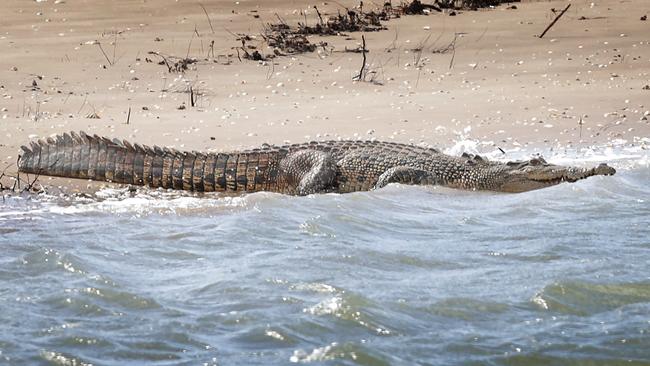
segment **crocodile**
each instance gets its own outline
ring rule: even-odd
[[[589,168],[556,165],[548,163],[540,156],[529,160],[504,162],[491,161],[478,155],[449,156],[436,149],[391,142],[369,141],[322,141],[280,146],[265,145],[256,149],[225,153],[208,153],[181,151],[171,148],[152,147],[84,133],[72,132],[31,142],[29,146],[23,146],[18,165],[19,171],[32,174],[76,178],[169,189],[175,189],[202,192],[249,192],[264,191],[295,195],[304,195],[329,192],[342,193],[379,189],[391,183],[422,185],[436,185],[461,189],[506,192],[523,192],[552,186],[565,182],[573,182],[593,176],[615,174],[615,169],[605,164]]]

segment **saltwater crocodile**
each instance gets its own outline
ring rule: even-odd
[[[521,192],[552,186],[564,182],[572,182],[596,175],[613,175],[616,170],[605,164],[590,168],[568,167],[549,164],[541,156],[524,161],[498,162],[490,161],[477,155],[449,156],[435,149],[397,143],[372,141],[327,141],[281,146],[266,145],[259,149],[227,153],[184,152],[169,148],[150,147],[119,140],[73,132],[31,143],[29,147],[23,145],[19,166],[19,171],[34,174],[86,179],[162,188],[207,192],[219,191],[240,192],[265,191],[299,195],[329,192],[343,193],[381,188],[390,183],[437,185],[461,189]]]

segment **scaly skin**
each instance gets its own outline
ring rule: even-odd
[[[456,157],[443,154],[437,150],[396,143],[363,141],[337,141],[315,142],[277,147],[267,145],[260,149],[228,153],[215,153],[181,152],[173,149],[144,146],[75,132],[31,143],[29,147],[23,146],[19,166],[21,172],[146,186],[206,192],[220,191],[239,192],[265,191],[299,195],[328,192],[346,193],[380,188],[390,183],[439,185],[453,188],[507,192],[522,192],[551,186],[564,182],[572,182],[596,175],[613,175],[616,171],[605,164],[592,168],[565,167],[549,164],[541,158],[504,163],[487,161],[479,156],[467,155]]]

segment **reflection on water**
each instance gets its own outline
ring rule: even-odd
[[[61,198],[42,196],[8,197],[0,209],[0,364],[260,364],[315,363],[361,365],[429,364],[586,365],[638,364],[650,361],[650,240],[650,170],[646,158],[618,161],[619,175],[515,195],[393,185],[376,192],[291,197],[266,193],[234,197],[155,191],[104,190],[94,198]]]

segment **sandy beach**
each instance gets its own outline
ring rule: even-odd
[[[73,130],[184,150],[223,151],[253,147],[265,143],[277,144],[329,139],[378,139],[446,147],[461,139],[479,140],[485,152],[522,148],[603,145],[616,141],[639,145],[650,135],[650,22],[641,18],[650,12],[648,1],[577,1],[543,38],[537,37],[567,3],[562,1],[514,3],[477,11],[433,12],[427,15],[404,16],[385,22],[386,31],[362,33],[366,39],[368,80],[352,81],[362,65],[361,53],[345,52],[360,45],[362,32],[330,37],[309,36],[311,43],[327,42],[314,53],[279,57],[266,61],[238,60],[239,37],[245,33],[262,54],[274,53],[263,44],[260,34],[265,24],[283,19],[289,25],[318,23],[314,4],[325,17],[359,4],[353,1],[311,3],[304,1],[120,1],[4,0],[0,15],[0,163],[7,175],[1,181],[10,186],[21,144]],[[185,72],[169,72],[159,56],[197,59]],[[87,183],[41,177],[41,184],[84,189]],[[366,3],[365,8],[378,8],[381,3]],[[190,105],[190,87],[194,96],[195,107]]]
[[[377,11],[385,2],[348,0],[311,2],[290,0],[0,0],[0,364],[17,365],[381,365],[650,365],[650,204],[650,0],[526,1],[475,10],[447,9],[381,21],[382,30],[306,36],[314,52],[295,54],[267,46],[268,29],[322,28],[328,18]],[[310,151],[264,150],[239,154],[186,154],[124,148],[105,143],[47,145],[48,172],[114,180],[188,189],[184,191],[16,173],[21,146],[72,131],[189,151],[228,152],[270,144],[301,143],[312,140],[383,140],[436,148],[449,155],[481,154],[452,159],[420,147],[366,143],[316,144]],[[27,154],[20,169],[37,173],[44,167],[43,155]],[[246,59],[258,52],[263,60]]]

